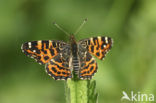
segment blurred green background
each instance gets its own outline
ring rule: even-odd
[[[64,81],[55,81],[45,73],[45,68],[34,61],[34,60],[27,57],[21,52],[21,46],[24,42],[36,40],[60,40],[69,41],[69,38],[62,32],[55,27],[52,23],[54,21],[70,33],[73,33],[80,25],[84,18],[88,18],[88,21],[82,29],[76,36],[77,41],[78,40],[95,36],[109,36],[113,38],[114,42],[113,47],[106,57],[104,61],[97,60],[98,64],[98,71],[93,79],[96,80],[97,86],[97,91],[99,95],[98,99],[99,103],[119,103],[122,96],[122,90],[130,94],[131,91],[145,93],[156,94],[156,45],[156,0],[95,0],[97,1],[89,0],[18,0],[1,0],[0,5],[0,103],[64,103],[65,101]]]

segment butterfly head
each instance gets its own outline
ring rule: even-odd
[[[70,42],[72,43],[76,43],[76,42],[75,38],[73,34],[71,34],[70,37]]]

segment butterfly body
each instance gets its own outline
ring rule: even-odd
[[[97,72],[97,65],[96,60],[91,56],[93,55],[100,59],[102,59],[106,56],[105,55],[110,49],[112,45],[112,39],[108,37],[103,37],[99,36],[81,40],[77,42],[74,37],[74,35],[70,35],[70,42],[68,43],[62,42],[64,41],[47,40],[43,40],[37,41],[27,42],[22,45],[22,50],[26,55],[31,57],[35,59],[38,63],[43,64],[45,64],[46,72],[52,77],[56,80],[66,80],[70,78],[83,79],[91,79],[93,75]]]
[[[70,55],[72,67],[73,77],[75,78],[75,79],[79,77],[80,63],[79,55],[78,54],[78,49],[79,51],[77,43],[74,37],[74,35],[72,35],[70,36],[71,50],[71,57]],[[74,77],[74,76],[75,76],[76,77]]]

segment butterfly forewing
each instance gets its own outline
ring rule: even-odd
[[[43,40],[42,40],[38,41],[36,41],[28,42],[24,43],[21,48],[24,53],[28,56],[30,56],[30,57],[35,59],[38,63],[43,64],[47,63],[54,57],[60,53],[60,45],[66,45],[64,42],[60,41]]]
[[[88,38],[90,39],[85,39],[80,41],[79,44],[85,47],[89,53],[95,56],[100,59],[103,59],[108,51],[111,49],[112,45],[112,39],[109,37],[103,37],[97,36],[99,37]]]

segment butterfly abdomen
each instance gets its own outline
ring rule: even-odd
[[[79,72],[80,68],[79,60],[77,56],[73,56],[72,62],[73,60],[72,65],[73,63],[73,71],[76,76],[79,76]]]

